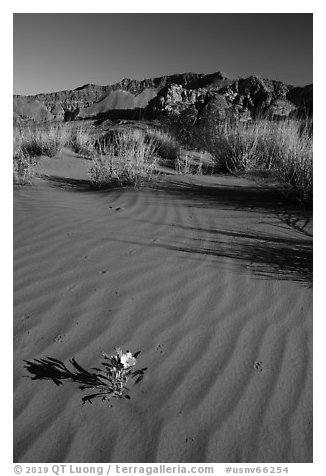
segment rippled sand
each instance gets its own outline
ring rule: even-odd
[[[90,191],[86,182],[86,162],[70,157],[43,162],[49,177],[14,192],[14,461],[22,462],[312,462],[312,244],[310,215],[282,201],[272,189],[264,189],[247,180],[229,177],[168,177],[153,187]],[[112,408],[99,400],[81,406],[83,394],[75,383],[66,382],[58,387],[50,380],[30,380],[23,361],[50,356],[67,362],[73,356],[86,368],[99,365],[102,351],[111,353],[117,345],[135,352],[140,350],[139,367],[149,367],[143,381],[130,389],[131,400],[114,400]]]

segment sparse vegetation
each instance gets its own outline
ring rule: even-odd
[[[146,138],[146,134],[141,129],[123,129],[103,137],[98,140],[97,147],[97,155],[93,157],[92,165],[89,171],[90,180],[94,186],[101,187],[110,184],[115,184],[124,185],[131,184],[135,185],[150,180],[153,176],[157,174],[157,159],[155,155],[156,150],[154,141]]]
[[[80,126],[72,130],[69,144],[76,153],[90,157],[94,156],[96,143],[96,135],[92,134],[84,126]]]
[[[26,157],[37,157],[42,155],[50,157],[54,157],[64,147],[69,143],[71,134],[65,124],[57,123],[51,123],[53,124],[41,125],[18,126],[14,128],[14,151],[17,153],[21,152]]]
[[[15,184],[24,184],[29,183],[36,172],[37,157],[42,156],[54,157],[65,146],[69,143],[70,138],[70,134],[66,126],[63,124],[56,123],[48,125],[29,125],[25,126],[19,125],[15,125],[13,133],[13,178]]]
[[[199,159],[195,160],[192,156],[193,154],[189,153],[185,150],[184,153],[180,155],[175,163],[175,168],[178,173],[178,174],[182,174],[201,175],[203,172],[203,161],[201,156],[199,153]]]
[[[311,121],[304,121],[291,119],[278,122],[265,119],[260,119],[255,121],[246,123],[240,123],[225,121],[201,128],[194,125],[184,124],[188,131],[185,137],[191,137],[191,145],[199,150],[205,149],[213,155],[215,159],[214,172],[244,173],[254,170],[269,170],[286,188],[287,192],[301,201],[306,202],[312,200],[313,186],[313,145]]]
[[[35,159],[31,157],[25,156],[16,152],[16,155],[14,152],[13,163],[13,181],[15,185],[23,185],[30,184],[36,172],[36,163]]]
[[[29,183],[35,172],[36,158],[41,155],[53,157],[65,146],[71,147],[74,151],[92,159],[89,175],[92,185],[99,187],[109,184],[138,184],[152,179],[157,175],[158,165],[173,167],[178,173],[197,174],[211,172],[247,173],[253,170],[267,170],[284,185],[287,193],[304,202],[311,201],[313,192],[313,146],[311,122],[291,119],[277,122],[266,119],[261,119],[244,123],[232,121],[213,122],[202,127],[187,119],[182,127],[182,117],[178,122],[175,134],[183,127],[182,139],[185,146],[188,136],[189,148],[194,148],[198,151],[208,151],[214,158],[214,165],[205,169],[201,160],[192,160],[191,155],[179,146],[179,137],[158,127],[131,127],[127,126],[111,130],[101,136],[92,132],[83,125],[69,127],[65,124],[55,124],[42,126],[14,127],[14,183]]]
[[[171,134],[167,132],[160,128],[154,128],[148,127],[146,130],[146,139],[153,142],[155,146],[155,152],[160,158],[165,159],[164,163],[168,165],[175,165],[180,157],[180,145],[176,138]]]
[[[293,127],[293,131],[284,131],[283,142],[284,153],[282,158],[276,168],[276,175],[286,186],[289,193],[294,195],[300,202],[310,202],[313,198],[313,139],[311,133],[311,127],[309,123],[306,123],[303,128],[296,124]],[[289,137],[286,136],[289,132]]]

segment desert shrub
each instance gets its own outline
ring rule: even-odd
[[[190,153],[186,151],[184,151],[184,153],[179,156],[175,164],[175,170],[176,170],[178,174],[202,175],[203,171],[203,161],[201,157],[194,159],[193,154]]]
[[[72,131],[69,145],[75,152],[89,157],[90,156],[94,155],[96,143],[96,139],[95,135],[90,133],[91,132],[84,127],[81,126],[76,128]]]
[[[193,149],[199,149],[201,146],[200,133],[196,125],[197,117],[198,113],[196,107],[192,105],[182,110],[177,114],[173,114],[166,117],[163,121],[163,127],[170,132],[171,135],[177,138],[178,142],[182,144],[185,147]]]
[[[226,121],[223,123],[217,124],[212,128],[204,130],[202,135],[206,144],[206,148],[214,155],[216,171],[236,173],[243,172],[259,167],[271,169],[277,156],[274,154],[275,142],[271,139],[275,132],[273,123],[266,121],[251,123],[237,123]]]
[[[13,181],[15,185],[23,185],[31,183],[32,178],[35,176],[36,170],[36,166],[37,164],[34,158],[26,156],[25,155],[16,153],[13,158]]]
[[[155,147],[155,151],[158,156],[166,160],[168,164],[175,164],[178,160],[180,156],[180,146],[176,138],[170,133],[158,128],[147,128],[146,132],[146,136],[147,140],[152,141]]]
[[[97,143],[97,153],[92,160],[92,165],[89,171],[90,180],[94,186],[99,187],[109,184],[120,184],[118,185],[132,184],[136,185],[145,181],[151,180],[157,172],[157,160],[155,156],[155,145],[153,140],[148,140],[143,130],[135,129],[123,129],[104,137],[100,138]]]
[[[14,149],[26,157],[35,157],[43,155],[50,157],[54,157],[63,147],[69,143],[70,139],[70,133],[64,124],[54,123],[55,124],[20,126],[14,128]]]
[[[37,157],[44,155],[50,157],[54,157],[64,147],[70,142],[70,133],[65,124],[53,123],[51,124],[15,124],[13,132],[13,178],[15,184],[23,184],[30,183],[32,178],[36,174]]]
[[[294,120],[288,120],[276,122],[268,120],[257,120],[257,121],[240,124],[227,122],[223,124],[216,125],[214,129],[203,131],[203,136],[207,149],[215,156],[215,172],[244,173],[254,169],[269,170],[284,184],[289,192],[300,200],[307,201],[312,200],[312,162],[313,154],[312,131],[311,127],[307,122],[307,127],[302,121]]]
[[[305,202],[310,202],[313,198],[313,141],[309,124],[300,130],[298,125],[293,126],[294,129],[283,145],[284,149],[282,160],[280,160],[276,169],[276,174],[280,181],[285,184],[289,194],[295,197],[300,201]]]

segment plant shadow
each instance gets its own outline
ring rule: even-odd
[[[172,251],[177,251],[187,253],[193,256],[200,255],[223,259],[228,258],[232,260],[234,264],[237,264],[252,272],[256,276],[260,278],[294,281],[311,287],[313,280],[313,252],[312,245],[306,242],[302,241],[285,242],[281,240],[277,241],[273,238],[258,236],[249,240],[245,234],[236,233],[237,238],[229,240],[210,240],[205,247],[195,243],[193,246],[182,246],[167,244],[156,244]]]
[[[84,179],[78,179],[74,178],[62,177],[54,175],[48,175],[42,177],[52,186],[63,189],[67,191],[78,192],[98,192],[96,193],[103,192],[118,188],[116,185],[110,185],[104,186],[100,188],[93,186],[90,180]]]
[[[311,227],[312,215],[312,205],[303,206],[288,200],[280,194],[280,190],[276,187],[269,186],[263,187],[243,185],[228,185],[214,184],[207,186],[169,181],[160,188],[168,194],[170,203],[180,200],[190,208],[243,211],[250,213],[256,212],[260,218],[265,214],[276,218],[272,226],[264,230],[249,231],[240,228],[243,224],[243,219],[238,229],[215,228],[214,226],[206,228],[174,223],[172,227],[186,230],[187,243],[168,242],[164,243],[162,239],[154,245],[171,250],[187,253],[193,257],[203,255],[218,258],[231,258],[235,264],[239,264],[249,270],[255,275],[261,278],[296,281],[311,288],[313,280],[313,244]],[[289,236],[289,229],[293,230]]]
[[[280,186],[258,185],[249,181],[239,182],[233,177],[220,176],[218,181],[201,183],[198,178],[190,177],[167,178],[147,185],[146,190],[150,189],[157,194],[160,204],[177,207],[180,200],[186,208],[240,211],[275,217],[274,229],[276,233],[250,232],[241,229],[235,230],[195,227],[177,223],[172,226],[188,231],[185,235],[204,234],[205,240],[187,238],[187,244],[174,242],[158,243],[149,246],[163,247],[172,251],[181,251],[196,256],[203,255],[221,258],[229,258],[251,270],[259,277],[295,281],[311,286],[313,279],[313,266],[312,215],[312,204],[301,205],[284,197]],[[98,189],[92,187],[89,181],[54,177],[46,178],[55,186],[74,191],[102,193],[106,194],[118,187],[115,186]],[[289,229],[295,232],[291,238],[283,235],[288,233]],[[163,223],[152,221],[153,226]],[[142,221],[136,217],[135,221]]]
[[[69,360],[75,370],[76,371],[70,371],[63,362],[57,359],[50,357],[42,359],[34,359],[34,361],[25,361],[26,365],[24,366],[32,375],[31,380],[52,380],[55,384],[59,386],[63,384],[62,380],[69,380],[84,385],[89,385],[94,386],[97,381],[97,375],[88,371],[78,364],[74,358]]]
[[[24,368],[33,376],[29,377],[33,380],[52,380],[58,386],[63,385],[63,381],[68,381],[77,383],[80,390],[92,389],[97,391],[82,398],[82,404],[87,402],[91,403],[94,398],[100,397],[103,401],[108,400],[112,397],[122,396],[122,386],[119,387],[119,392],[117,392],[117,387],[107,371],[112,364],[102,363],[105,369],[93,368],[91,372],[85,369],[73,358],[68,361],[72,366],[73,370],[70,370],[61,360],[50,357],[30,361],[24,360],[25,364]],[[134,385],[143,379],[146,368],[134,371],[130,370],[126,374],[135,379]],[[125,393],[124,398],[130,399],[129,395]],[[137,357],[140,351],[133,355]]]

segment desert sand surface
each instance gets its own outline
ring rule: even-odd
[[[85,108],[82,108],[78,114],[78,117],[85,117],[96,116],[114,110],[125,110],[137,108],[145,108],[151,99],[153,99],[158,93],[158,88],[146,88],[141,93],[136,96],[129,92],[121,89],[111,91],[107,94],[99,101]]]
[[[210,462],[312,462],[312,213],[284,200],[272,187],[243,178],[227,176],[167,176],[155,184],[142,187],[90,190],[87,180],[87,161],[67,153],[61,157],[41,160],[40,167],[43,177],[35,179],[34,185],[14,190],[14,462],[131,462],[135,463]],[[131,400],[112,399],[112,407],[99,399],[82,406],[81,399],[85,394],[71,381],[57,387],[51,380],[31,380],[23,361],[50,356],[67,363],[72,356],[87,369],[99,365],[102,351],[111,354],[117,345],[132,352],[141,351],[138,367],[147,367],[144,380],[130,389]]]

